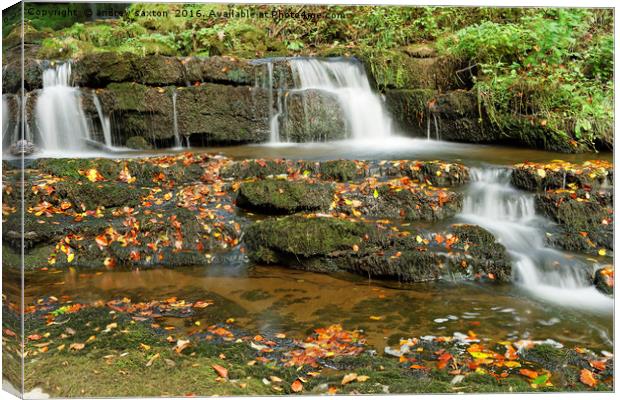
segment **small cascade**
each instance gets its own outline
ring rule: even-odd
[[[535,214],[534,195],[517,190],[510,185],[511,170],[499,168],[476,169],[471,168],[470,174],[472,182],[464,200],[463,210],[459,217],[466,222],[478,225],[490,231],[506,248],[513,260],[513,275],[518,284],[535,295],[560,304],[589,309],[608,310],[614,302],[600,293],[594,288],[588,278],[588,272],[593,267],[571,256],[545,246],[545,228],[550,226],[551,222]]]
[[[175,146],[177,148],[181,148],[182,146],[182,142],[180,136],[178,127],[177,108],[176,103],[177,97],[177,93],[176,89],[173,89],[172,94],[173,116],[173,130],[174,134]],[[187,143],[189,148],[189,138],[187,138]]]
[[[67,62],[46,69],[43,73],[43,88],[37,99],[35,119],[38,137],[35,138],[35,143],[46,151],[78,151],[85,149],[85,142],[91,139],[87,120],[81,105],[79,88],[71,86],[71,63]]]
[[[94,90],[93,91],[93,101],[95,105],[101,125],[103,134],[104,140],[106,147],[111,148],[113,145],[112,141],[111,126],[109,117],[104,114],[102,106],[99,99]]]
[[[349,137],[356,139],[384,139],[392,135],[392,121],[384,107],[381,98],[373,92],[362,64],[355,59],[329,59],[295,58],[288,60],[296,81],[297,88],[302,90],[315,89],[326,91],[335,95],[343,111]]]

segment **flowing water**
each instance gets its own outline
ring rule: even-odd
[[[86,140],[92,140],[87,120],[81,105],[80,92],[78,88],[71,85],[71,63],[67,62],[45,69],[43,73],[43,88],[37,100],[35,118],[39,142],[35,136],[35,142],[43,151],[56,152],[76,152],[82,150],[86,147]]]
[[[346,274],[331,276],[275,267],[249,266],[240,255],[241,262],[168,270],[75,272],[56,270],[27,276],[27,303],[45,295],[66,295],[83,302],[129,296],[136,302],[174,296],[197,299],[216,297],[219,312],[235,318],[246,327],[267,333],[282,331],[303,335],[313,328],[331,323],[343,323],[347,329],[364,329],[372,344],[380,348],[397,338],[432,334],[447,335],[475,328],[478,334],[501,339],[552,339],[568,344],[611,350],[613,301],[596,291],[586,277],[596,266],[597,261],[545,247],[545,233],[552,223],[536,214],[533,195],[517,190],[510,185],[510,171],[505,166],[522,161],[546,161],[559,158],[576,162],[592,158],[611,159],[611,154],[583,155],[561,155],[536,150],[432,141],[431,124],[435,126],[435,138],[439,139],[437,118],[427,118],[427,140],[397,137],[380,97],[372,91],[362,64],[350,59],[288,59],[297,81],[293,90],[322,90],[334,95],[342,110],[349,139],[335,142],[299,144],[281,142],[279,121],[285,110],[285,91],[273,81],[273,64],[267,63],[269,88],[278,87],[275,97],[270,89],[270,102],[277,106],[270,113],[270,144],[199,149],[195,151],[217,151],[234,158],[280,157],[295,159],[440,159],[463,162],[471,167],[472,182],[466,187],[463,211],[452,222],[475,223],[491,231],[506,248],[512,258],[515,285],[486,285],[468,282],[441,282],[425,284],[406,284],[372,281]],[[43,87],[36,105],[36,143],[49,155],[90,156],[83,151],[86,142],[93,139],[81,106],[79,89],[71,85],[71,63],[66,63],[46,69],[43,74]],[[104,144],[110,149],[113,144],[110,122],[94,92],[93,99],[102,128]],[[172,90],[174,149],[179,152],[182,146],[177,117],[177,92]],[[3,144],[11,134],[10,124],[3,120]],[[10,113],[9,97],[3,97],[3,113]],[[137,153],[117,154],[113,157],[135,157]]]
[[[489,167],[484,169],[472,168],[470,172],[472,182],[464,200],[463,210],[459,217],[466,222],[481,226],[493,233],[509,252],[513,260],[514,276],[516,283],[535,296],[546,300],[573,307],[604,312],[613,310],[613,300],[597,291],[592,285],[588,277],[593,273],[594,265],[585,263],[581,259],[545,246],[545,230],[550,227],[550,222],[536,214],[533,194],[521,192],[513,188],[510,183],[510,169]]]
[[[93,101],[95,105],[101,125],[104,140],[104,144],[109,148],[113,147],[111,128],[110,121],[109,117],[105,115],[101,104],[97,95],[95,91],[93,91]]]
[[[313,58],[292,58],[288,60],[295,79],[295,90],[299,91],[310,90],[319,90],[335,96],[342,111],[347,137],[359,140],[386,139],[393,135],[391,119],[383,104],[382,100],[377,94],[373,92],[363,66],[360,62],[354,59],[342,58],[319,59]],[[283,112],[282,107],[282,93],[279,89],[277,103],[278,111],[271,116],[270,123],[271,134],[269,141],[273,144],[281,143],[284,138],[280,137],[279,119]],[[272,62],[267,62],[269,88],[273,88],[273,66]]]

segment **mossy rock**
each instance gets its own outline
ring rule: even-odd
[[[123,82],[134,81],[138,78],[136,69],[134,63],[136,56],[130,53],[120,53],[111,51],[109,52],[94,52],[85,54],[82,58],[76,61],[74,69],[76,84],[80,86],[97,87],[103,87],[112,82]]]
[[[279,258],[275,253],[285,256],[300,257],[306,258],[320,256],[325,256],[338,251],[349,251],[353,245],[359,244],[367,228],[361,224],[334,218],[320,217],[307,218],[300,216],[290,216],[278,219],[269,219],[252,225],[245,234],[245,241],[251,251],[250,256],[254,261],[267,264],[277,262]]]
[[[613,217],[613,197],[611,193],[602,192],[600,193],[592,193],[579,190],[577,191],[550,191],[535,195],[535,201],[536,209],[540,212],[556,222],[576,231],[581,231],[590,232],[598,229],[604,219],[611,221]]]
[[[125,146],[132,149],[141,150],[149,150],[153,148],[153,146],[143,137],[138,136],[135,136],[128,138],[126,142],[125,141]]]
[[[157,86],[180,85],[185,83],[185,73],[184,68],[179,59],[175,57],[168,57],[160,55],[150,55],[144,57],[134,58],[133,63],[137,76],[137,81],[143,84]]]
[[[258,212],[268,214],[290,214],[302,211],[308,211],[327,210],[332,200],[333,192],[331,185],[320,183],[312,183],[301,181],[276,180],[268,179],[251,182],[242,183],[239,189],[236,202],[239,207]]]
[[[413,133],[416,136],[422,136],[426,135],[427,125],[429,114],[429,104],[437,93],[435,89],[389,89],[385,91],[386,105],[387,108],[403,130]]]
[[[108,208],[125,206],[132,207],[140,204],[142,197],[148,193],[145,190],[131,185],[115,182],[99,182],[77,181],[69,180],[60,182],[55,185],[56,191],[60,197],[69,201],[76,206],[84,205],[87,210],[93,210],[101,206]]]

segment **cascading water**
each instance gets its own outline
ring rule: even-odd
[[[287,60],[289,64],[295,80],[295,88],[291,91],[320,90],[335,96],[342,111],[348,137],[357,140],[371,140],[384,139],[392,135],[392,121],[385,109],[381,98],[373,92],[362,64],[354,59],[331,59],[293,58]],[[271,115],[271,134],[270,138],[272,143],[279,143],[281,139],[279,131],[279,119],[283,112],[282,101],[278,98],[278,112]],[[269,86],[273,84],[273,65],[268,62]]]
[[[545,246],[545,228],[550,226],[550,221],[536,215],[533,195],[521,192],[510,186],[510,169],[493,168],[479,169],[472,168],[470,172],[472,182],[464,200],[463,211],[459,216],[464,221],[481,226],[493,233],[506,248],[513,260],[513,271],[515,279],[518,284],[538,297],[564,305],[601,311],[609,311],[613,305],[613,300],[599,293],[587,278],[588,272],[592,267],[581,260]]]
[[[383,106],[381,98],[373,92],[362,64],[356,61],[341,59],[300,59],[289,60],[298,88],[303,89],[317,89],[326,91],[336,95],[343,110],[345,121],[351,137],[357,139],[382,139],[392,135],[392,121]]]
[[[109,148],[113,147],[110,121],[109,117],[104,114],[103,109],[100,102],[98,97],[95,91],[93,91],[93,101],[95,105],[101,125],[103,134],[104,140],[105,145]]]
[[[181,148],[182,146],[182,142],[180,136],[178,127],[177,108],[176,104],[177,96],[177,91],[173,89],[172,94],[173,116],[173,129],[175,145],[176,148]],[[189,138],[187,139],[188,145],[189,148]]]
[[[43,88],[37,100],[35,117],[38,135],[40,143],[35,143],[45,151],[60,152],[84,150],[85,146],[85,140],[91,140],[88,124],[80,100],[79,88],[71,86],[71,63],[67,62],[47,69],[43,73]]]

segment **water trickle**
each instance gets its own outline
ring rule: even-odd
[[[102,106],[98,97],[95,91],[93,91],[93,101],[95,105],[101,125],[105,144],[110,149],[113,145],[112,141],[111,126],[109,117],[104,114]]]
[[[71,86],[71,63],[67,62],[44,70],[43,75],[43,88],[37,100],[35,118],[39,143],[34,142],[45,151],[70,151],[83,150],[86,145],[85,141],[90,140],[90,134],[86,117],[81,105],[79,88]]]
[[[173,89],[172,94],[173,116],[173,130],[175,143],[175,147],[177,148],[181,148],[182,146],[182,142],[179,133],[178,125],[177,110],[176,102],[177,98],[177,93],[176,89]],[[188,148],[189,146],[189,138],[188,140]]]
[[[564,305],[601,311],[609,311],[614,302],[600,293],[594,288],[588,278],[593,266],[559,251],[545,246],[545,233],[552,222],[536,215],[533,195],[519,191],[510,185],[510,169],[494,168],[477,169],[472,168],[470,172],[472,182],[465,198],[460,218],[469,223],[476,224],[490,231],[505,246],[513,261],[513,272],[516,282],[535,296]]]

